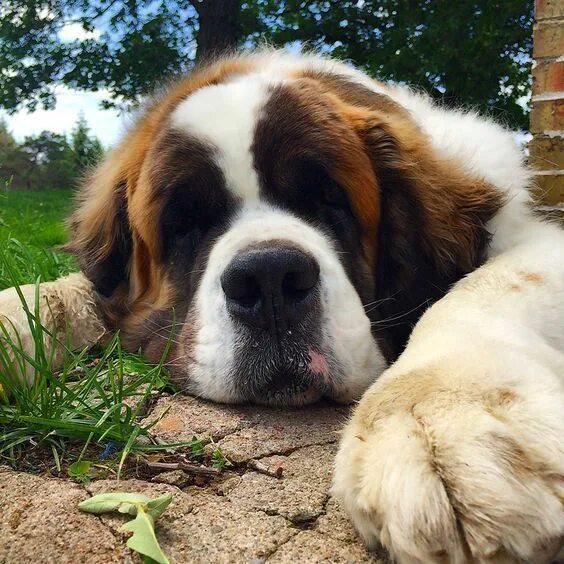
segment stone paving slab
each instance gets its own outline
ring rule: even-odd
[[[116,538],[110,529],[104,525],[100,519],[80,512],[76,505],[88,495],[81,486],[60,480],[43,478],[0,468],[0,564],[31,563],[85,563],[100,564],[125,562],[128,551],[122,541]]]
[[[244,474],[236,487],[231,490],[227,497],[234,504],[249,510],[262,511],[269,515],[281,515],[295,524],[309,523],[324,513],[331,481],[331,469],[336,450],[336,445],[317,445],[297,450],[288,456],[276,456],[260,459],[267,466],[283,468],[283,478],[278,478],[251,471]]]
[[[79,501],[97,493],[120,490],[157,495],[170,490],[174,500],[157,524],[157,535],[172,563],[233,563],[256,564],[275,562],[368,562],[384,564],[388,561],[383,553],[368,551],[348,521],[339,505],[329,494],[333,459],[337,448],[338,434],[349,414],[346,408],[334,405],[319,405],[298,409],[277,409],[252,406],[221,406],[182,396],[160,398],[148,417],[164,415],[153,429],[158,438],[168,441],[190,440],[194,435],[215,441],[209,448],[219,448],[235,465],[208,484],[195,486],[178,471],[158,476],[151,482],[142,480],[99,480],[85,486],[54,478],[33,476],[0,468],[0,564],[84,562],[88,563],[139,562],[138,557],[125,548],[126,535],[119,531],[124,517],[107,515],[99,517],[82,513],[77,508]]]

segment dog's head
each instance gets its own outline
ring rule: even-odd
[[[500,203],[493,189],[464,172],[459,164],[437,155],[408,112],[387,96],[385,88],[319,59],[258,55],[224,60],[194,72],[157,100],[87,182],[71,220],[71,245],[84,271],[105,299],[105,313],[132,349],[140,346],[155,360],[169,343],[168,363],[175,378],[187,391],[218,401],[303,404],[327,396],[344,402],[357,398],[400,350],[421,308],[444,293],[451,282],[478,265],[487,237],[484,224]]]

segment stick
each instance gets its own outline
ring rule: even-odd
[[[218,475],[222,472],[220,469],[196,465],[183,462],[168,463],[162,462],[152,462],[143,458],[139,459],[148,467],[152,469],[169,471],[176,470],[181,470],[189,474],[195,475],[214,476]]]
[[[255,460],[248,461],[248,466],[254,469],[258,472],[272,477],[281,478],[283,473],[283,469],[282,466],[271,467],[259,461]]]

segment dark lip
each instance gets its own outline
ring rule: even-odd
[[[318,401],[322,398],[330,396],[331,389],[326,380],[308,370],[293,371],[290,369],[279,371],[266,377],[260,386],[256,385],[246,389],[240,385],[239,390],[242,396],[250,402],[261,405],[294,406],[307,405]]]
[[[312,387],[304,392],[298,393],[284,393],[266,394],[262,396],[255,396],[247,400],[249,403],[266,406],[277,407],[301,407],[313,404],[327,398],[326,392]]]

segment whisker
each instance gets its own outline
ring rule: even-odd
[[[407,311],[394,316],[389,317],[384,319],[371,322],[372,326],[384,324],[390,321],[395,321],[404,317],[417,310],[423,306],[428,304],[428,298],[418,305]]]

